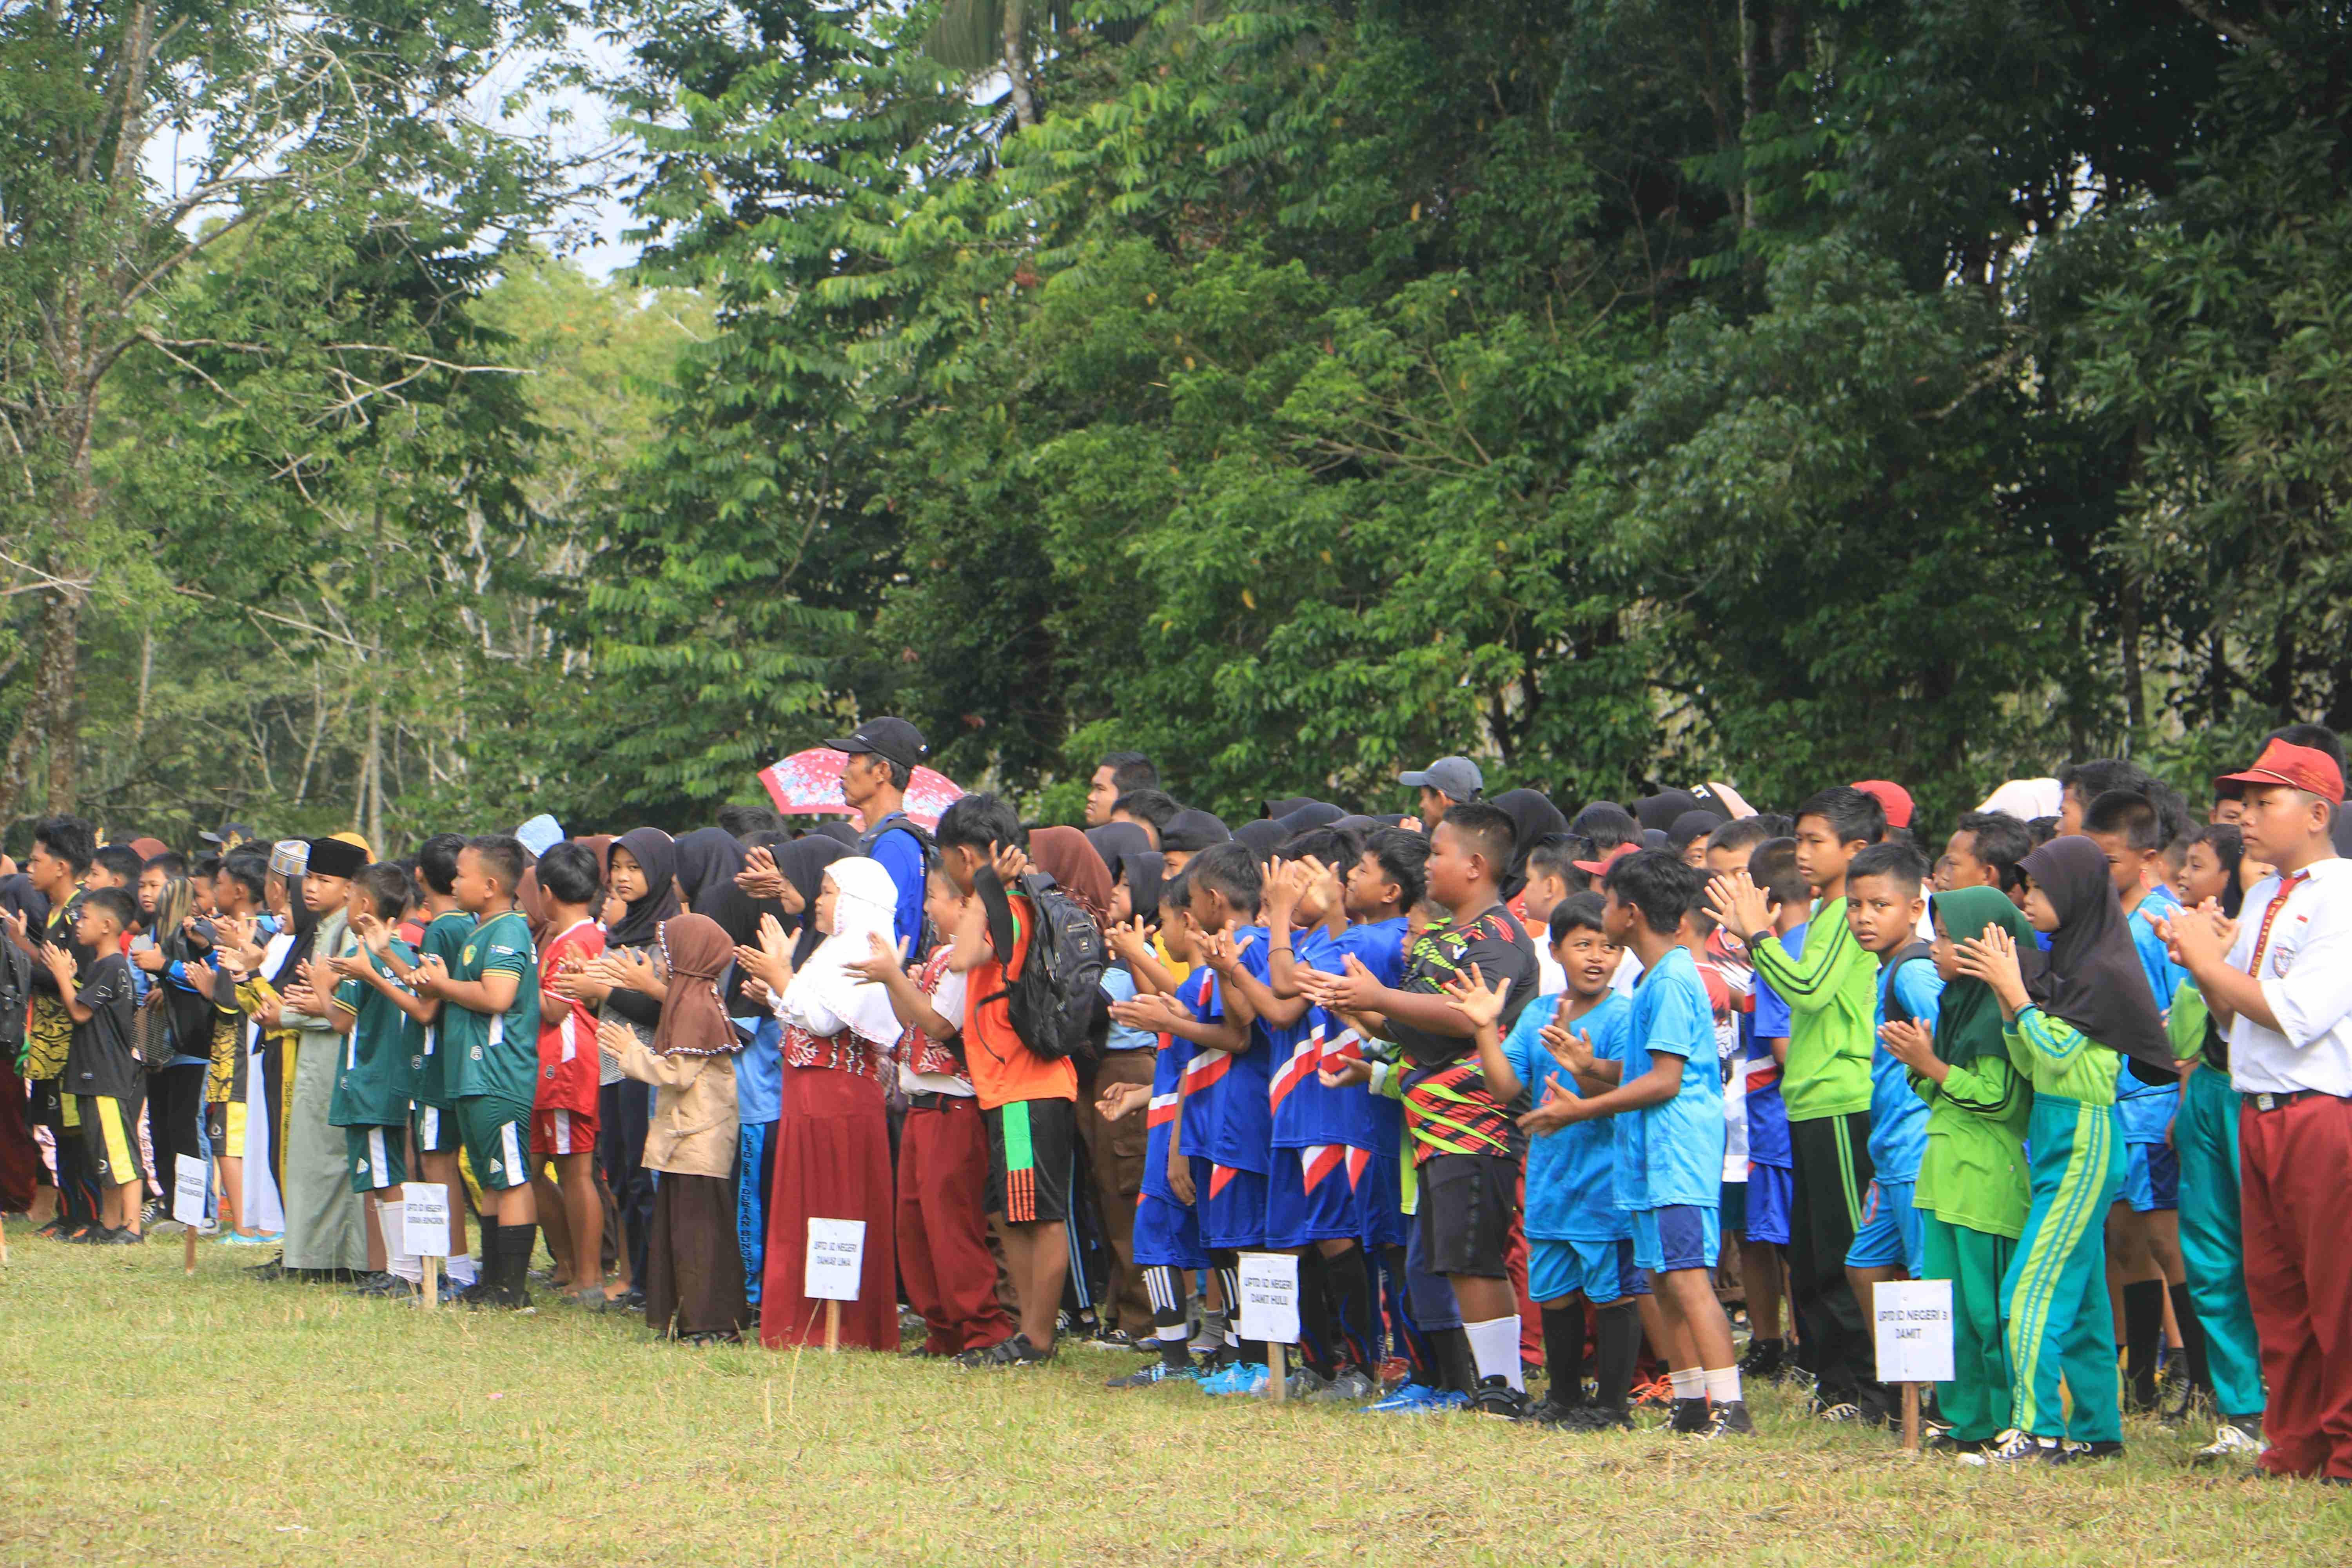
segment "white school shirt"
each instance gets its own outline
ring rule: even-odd
[[[2288,883],[2274,874],[2256,884],[2243,901],[2229,963],[2241,972],[2254,974],[2283,1033],[2239,1015],[2229,1033],[2231,1079],[2238,1092],[2252,1094],[2315,1090],[2337,1097],[2352,1097],[2352,860],[2332,858],[2315,863]]]

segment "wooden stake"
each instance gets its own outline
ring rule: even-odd
[[[1273,1402],[1281,1403],[1286,1399],[1286,1347],[1278,1342],[1269,1342],[1267,1346],[1270,1372],[1268,1395]]]
[[[839,1342],[840,1313],[840,1302],[836,1300],[828,1300],[825,1303],[825,1348],[828,1352],[837,1352]]]
[[[1916,1456],[1921,1450],[1921,1385],[1914,1381],[1902,1384],[1903,1451]]]
[[[196,1253],[197,1233],[194,1226],[184,1226],[184,1266],[185,1275],[192,1278],[196,1271]]]
[[[436,1256],[426,1255],[422,1258],[422,1307],[428,1311],[436,1309],[439,1288],[438,1279],[440,1259]]]

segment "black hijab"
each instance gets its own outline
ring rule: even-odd
[[[759,904],[737,886],[734,879],[745,867],[747,851],[741,842],[724,829],[714,826],[694,830],[676,840],[678,881],[684,892],[687,910],[715,921],[727,933],[731,942],[739,944],[757,942]]]
[[[607,947],[652,948],[657,941],[659,925],[681,912],[674,884],[677,879],[677,858],[675,842],[667,833],[653,827],[637,827],[621,836],[607,850],[615,849],[625,849],[638,864],[647,884],[646,895],[628,904],[622,919],[607,930]]]
[[[2027,983],[2030,996],[2042,1011],[2073,1026],[2094,1042],[2164,1071],[2164,1082],[2178,1082],[2177,1064],[2113,884],[2105,854],[2088,838],[2078,835],[2055,838],[2029,854],[2019,868],[2049,900],[2059,918],[2045,971]]]
[[[815,905],[821,895],[825,866],[851,855],[853,850],[824,833],[808,835],[771,850],[778,868],[798,893],[803,902],[792,961],[795,971],[803,967],[824,936],[814,922]]]
[[[828,838],[842,845],[847,849],[855,851],[861,837],[856,828],[847,823],[838,820],[829,820],[819,825],[812,830],[813,835]]]
[[[1308,801],[1288,812],[1280,814],[1273,818],[1284,830],[1285,838],[1330,825],[1347,815],[1342,809],[1332,804],[1318,801]]]
[[[271,987],[281,992],[300,979],[300,966],[312,957],[320,916],[307,907],[303,897],[304,877],[299,874],[285,878],[292,941],[276,969],[267,977]]]
[[[1126,856],[1151,851],[1150,838],[1142,826],[1132,822],[1115,822],[1085,830],[1086,836],[1104,861],[1115,881]]]
[[[1516,896],[1528,884],[1527,865],[1533,847],[1546,837],[1567,832],[1568,824],[1565,816],[1539,791],[1517,787],[1495,797],[1491,803],[1511,818],[1515,828],[1512,856],[1500,884],[1501,897],[1507,900]]]
[[[1148,926],[1156,927],[1160,921],[1160,905],[1165,879],[1165,859],[1160,852],[1146,849],[1133,852],[1122,858],[1120,873],[1129,889],[1132,916],[1141,918]]]
[[[1262,864],[1273,858],[1277,847],[1289,837],[1279,821],[1267,818],[1257,818],[1244,823],[1231,834],[1233,838],[1246,845]]]

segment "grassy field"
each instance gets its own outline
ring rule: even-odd
[[[638,1323],[550,1306],[528,1319],[361,1302],[331,1287],[250,1283],[239,1271],[254,1251],[205,1245],[190,1280],[175,1237],[133,1250],[59,1247],[12,1223],[0,1290],[0,1451],[7,1456],[0,1563],[800,1563],[908,1560],[936,1563],[2341,1563],[2352,1553],[2352,1497],[2326,1488],[2189,1471],[2188,1437],[2135,1426],[2124,1462],[2000,1475],[1899,1456],[1883,1436],[1805,1422],[1792,1404],[1763,1393],[1756,1440],[1699,1447],[1654,1433],[1574,1438],[1465,1418],[1368,1418],[1344,1409],[1210,1399],[1174,1386],[1114,1395],[1100,1382],[1136,1364],[1132,1354],[1080,1347],[1040,1373],[986,1375],[866,1355],[690,1349],[655,1342]]]

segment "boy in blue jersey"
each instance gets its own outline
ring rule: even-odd
[[[1254,851],[1234,840],[1194,853],[1185,867],[1190,911],[1204,971],[1188,979],[1174,1006],[1162,1002],[1160,1026],[1201,1048],[1182,1072],[1179,1152],[1188,1157],[1202,1243],[1222,1273],[1226,1302],[1238,1302],[1238,1252],[1265,1246],[1267,1178],[1273,1156],[1270,1093],[1274,1047],[1235,978],[1247,975],[1263,986],[1267,972],[1266,931],[1256,923],[1264,880]],[[1227,1327],[1223,1373],[1202,1383],[1203,1392],[1251,1394],[1261,1390],[1267,1375],[1264,1345],[1241,1342],[1235,1326]]]
[[[1111,1003],[1110,1014],[1120,1024],[1158,1033],[1152,1083],[1114,1085],[1097,1104],[1106,1121],[1120,1121],[1141,1106],[1148,1119],[1143,1176],[1132,1235],[1133,1255],[1152,1309],[1160,1361],[1109,1383],[1112,1388],[1143,1387],[1193,1375],[1188,1341],[1186,1281],[1192,1271],[1212,1266],[1202,1238],[1189,1162],[1176,1154],[1186,1070],[1198,1053],[1192,1042],[1168,1026],[1169,1012],[1158,997],[1174,995],[1177,985],[1140,941],[1124,946],[1138,989],[1138,999]],[[1169,958],[1189,968],[1197,959],[1189,916],[1191,883],[1181,874],[1161,883],[1159,940]]]
[[[1790,1007],[1782,994],[1759,973],[1751,977],[1750,1007],[1741,1019],[1744,1093],[1748,1118],[1749,1167],[1743,1229],[1740,1234],[1741,1273],[1751,1338],[1739,1367],[1744,1379],[1778,1379],[1792,1366],[1783,1324],[1786,1281],[1785,1248],[1790,1245],[1794,1159],[1781,1086],[1791,1026]],[[1738,859],[1765,895],[1775,941],[1791,959],[1802,955],[1811,907],[1811,889],[1796,866],[1794,839],[1769,837],[1745,851],[1735,849],[1721,857],[1710,847],[1709,873],[1726,876]]]
[[[1922,1230],[1913,1204],[1920,1163],[1926,1151],[1927,1103],[1911,1089],[1907,1068],[1881,1044],[1873,1053],[1871,1126],[1868,1145],[1874,1173],[1862,1220],[1845,1262],[1849,1283],[1867,1316],[1876,1283],[1902,1278],[1923,1279]],[[1931,944],[1917,940],[1916,932],[1926,907],[1922,886],[1929,871],[1923,857],[1907,844],[1881,843],[1859,850],[1848,867],[1846,919],[1858,943],[1879,960],[1876,1024],[1882,1029],[1888,1022],[1922,1022],[1933,1027],[1944,984],[1932,961]]]
[[[1685,918],[1702,900],[1706,874],[1664,850],[1643,850],[1612,864],[1605,877],[1604,935],[1631,950],[1644,966],[1631,1000],[1622,1062],[1601,1059],[1590,1037],[1553,1026],[1542,1037],[1573,1074],[1580,1096],[1556,1099],[1550,1110],[1563,1123],[1612,1118],[1618,1206],[1631,1213],[1636,1262],[1649,1270],[1664,1322],[1675,1405],[1673,1431],[1708,1437],[1754,1431],[1742,1397],[1729,1323],[1713,1289],[1713,1272],[1719,1247],[1719,1196],[1725,1131],[1712,1004],[1684,940]]]
[[[1546,1026],[1566,1029],[1592,1039],[1594,1058],[1622,1063],[1630,1004],[1610,985],[1622,952],[1604,935],[1604,899],[1588,892],[1559,900],[1551,909],[1547,934],[1566,982],[1563,993],[1528,1005],[1502,1046],[1505,1063],[1520,1084],[1545,1086],[1538,1105],[1519,1121],[1528,1135],[1523,1225],[1529,1245],[1529,1290],[1540,1310],[1549,1389],[1528,1417],[1542,1424],[1588,1428],[1631,1426],[1627,1403],[1643,1332],[1634,1298],[1650,1293],[1650,1285],[1633,1261],[1631,1219],[1616,1204],[1613,1133],[1605,1121],[1567,1122],[1555,1112],[1555,1101],[1578,1094],[1541,1037]],[[1588,1305],[1594,1310],[1599,1362],[1595,1399],[1587,1406],[1582,1382]]]
[[[2179,1084],[2148,1085],[2126,1070],[2118,1076],[2116,1100],[2127,1155],[2124,1187],[2107,1219],[2107,1283],[2125,1345],[2126,1408],[2147,1410],[2156,1407],[2159,1335],[2169,1330],[2175,1343],[2202,1330],[2193,1311],[2176,1325],[2168,1321],[2170,1290],[2186,1289],[2185,1260],[2179,1245],[2178,1156],[2167,1139],[2180,1100]],[[2159,1016],[2168,1018],[2173,998],[2187,975],[2173,961],[2158,928],[2180,911],[2164,858],[2167,826],[2158,805],[2140,790],[2115,789],[2094,797],[2084,813],[2083,832],[2105,856],[2133,945],[2147,977]],[[2201,1342],[2190,1359],[2200,1365],[2205,1360]]]

